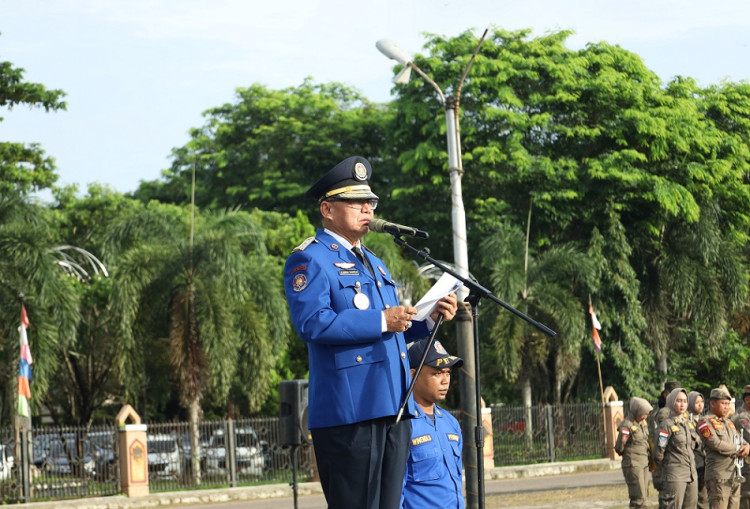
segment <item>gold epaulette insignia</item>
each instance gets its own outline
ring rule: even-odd
[[[309,237],[299,245],[293,249],[293,252],[303,251],[304,250],[312,243],[318,241],[313,237]]]

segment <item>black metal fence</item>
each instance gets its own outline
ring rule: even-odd
[[[499,466],[602,457],[606,455],[606,443],[601,403],[574,403],[562,405],[541,405],[529,407],[519,406],[491,406],[495,466]]]
[[[200,422],[198,429],[198,448],[194,452],[188,422],[149,423],[147,432],[150,491],[171,491],[199,487],[221,487],[273,482],[291,482],[293,475],[292,453],[297,454],[297,477],[303,481],[314,476],[314,458],[311,446],[283,447],[280,438],[279,417],[258,418]],[[0,503],[112,495],[121,493],[118,431],[114,425],[78,428],[39,427],[16,439],[11,429],[0,429]],[[555,406],[545,405],[529,407],[492,406],[494,457],[496,466],[600,457],[606,452],[601,406],[598,402]],[[28,477],[24,477],[23,462],[28,463]]]

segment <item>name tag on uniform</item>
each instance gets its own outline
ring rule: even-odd
[[[428,435],[423,435],[419,437],[416,437],[412,439],[412,445],[414,446],[433,441],[431,435],[427,434]]]
[[[459,436],[456,434],[448,433],[446,435],[449,441],[453,441],[458,442],[459,440]]]

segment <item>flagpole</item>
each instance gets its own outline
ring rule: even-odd
[[[605,406],[605,403],[602,378],[600,360],[600,354],[599,350],[595,347],[595,354],[597,366],[599,384],[600,390],[600,394],[603,407]],[[596,328],[596,324],[594,322],[594,313],[590,294],[588,295],[589,301],[589,311],[591,315],[592,321],[592,330],[595,336],[597,336]]]
[[[597,351],[596,356],[596,358],[598,373],[600,392],[603,407],[605,404],[602,377],[600,363],[600,359],[599,357],[600,355]]]

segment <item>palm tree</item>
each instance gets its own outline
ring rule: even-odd
[[[193,239],[184,209],[152,203],[136,213],[125,217],[113,227],[107,243],[114,288],[111,304],[119,318],[122,345],[127,355],[117,357],[127,364],[122,368],[137,377],[142,371],[152,341],[162,340],[167,343],[173,375],[179,382],[180,401],[188,411],[191,430],[192,471],[196,481],[200,481],[198,433],[202,399],[209,393],[224,400],[233,384],[238,384],[248,396],[250,407],[255,408],[266,398],[273,380],[271,367],[285,347],[290,328],[280,276],[283,261],[267,255],[262,239],[262,230],[249,214],[236,211],[198,215]]]
[[[541,376],[539,389],[545,391],[551,386],[553,401],[559,403],[563,398],[563,384],[575,375],[579,366],[582,341],[586,334],[586,309],[580,296],[593,276],[593,270],[586,254],[570,244],[551,247],[526,261],[523,234],[512,227],[504,227],[494,232],[485,239],[480,248],[483,264],[489,268],[489,280],[497,295],[511,305],[549,326],[559,334],[555,338],[551,338],[509,313],[499,312],[491,326],[491,335],[504,362],[502,366],[505,375],[508,379],[521,381],[524,404],[531,405],[531,377],[536,373]]]
[[[701,207],[701,214],[697,223],[674,222],[663,227],[653,249],[642,249],[642,294],[643,310],[647,323],[646,335],[657,357],[658,370],[665,380],[668,372],[668,351],[679,348],[686,339],[701,341],[701,347],[693,345],[692,350],[699,349],[711,355],[716,352],[725,336],[732,313],[744,304],[747,293],[747,268],[742,252],[730,234],[722,228],[722,213],[716,204]]]
[[[491,323],[490,332],[502,374],[509,381],[520,382],[523,403],[527,410],[526,429],[527,439],[532,435],[531,423],[532,387],[534,381],[538,391],[550,393],[552,402],[559,403],[563,401],[563,385],[575,376],[580,365],[582,341],[586,334],[586,309],[581,298],[594,276],[593,262],[573,244],[558,245],[536,253],[531,252],[529,246],[529,227],[525,236],[519,229],[507,224],[503,224],[486,236],[480,247],[480,258],[489,275],[489,282],[496,295],[507,303],[551,327],[559,335],[551,338],[509,313],[499,312]],[[531,208],[529,214],[529,226],[531,219]]]
[[[58,265],[59,257],[52,248],[56,243],[56,235],[48,220],[47,210],[40,206],[28,203],[19,198],[0,195],[0,351],[3,355],[4,374],[0,382],[4,402],[14,401],[18,357],[18,332],[21,304],[25,304],[30,321],[29,340],[34,359],[33,370],[34,380],[32,396],[32,402],[41,400],[47,391],[52,374],[57,370],[57,359],[53,353],[56,348],[73,338],[79,319],[78,305],[79,297],[73,287],[74,283]],[[6,415],[11,405],[4,403],[2,410]]]

